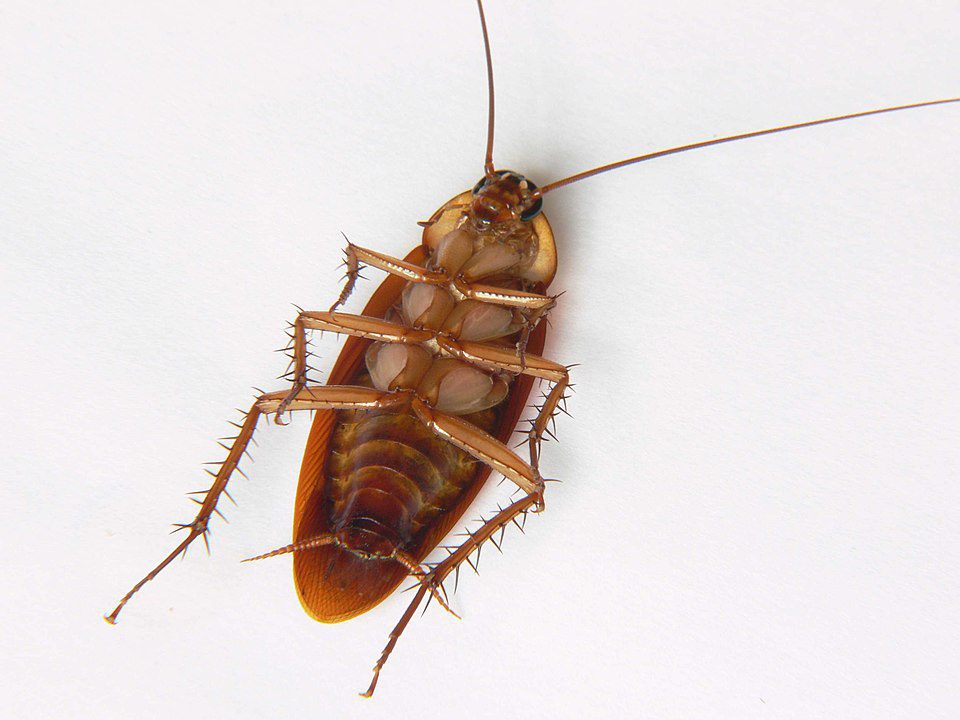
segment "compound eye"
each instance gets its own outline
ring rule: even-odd
[[[484,176],[476,183],[471,192],[475,195],[488,183],[488,177]]]
[[[542,197],[538,196],[535,202],[529,207],[522,212],[520,216],[522,221],[530,221],[542,212],[543,204]],[[527,190],[532,193],[538,191],[538,186],[528,179],[523,178]]]
[[[538,197],[536,201],[528,208],[522,212],[520,217],[522,221],[530,221],[542,212],[543,204],[542,197]]]

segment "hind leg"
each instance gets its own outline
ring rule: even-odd
[[[371,697],[374,692],[382,669],[427,592],[435,592],[450,573],[456,571],[472,552],[512,522],[516,523],[518,517],[532,508],[537,502],[537,494],[528,494],[503,509],[480,527],[448,557],[435,566],[423,579],[415,595],[400,620],[391,632],[387,643],[374,667],[372,680],[367,690],[360,695]]]
[[[234,471],[238,471],[238,465],[252,438],[261,414],[274,412],[289,394],[285,391],[261,394],[246,414],[242,424],[237,424],[238,432],[229,448],[227,457],[216,473],[211,473],[214,477],[213,483],[205,493],[196,516],[191,522],[177,525],[176,530],[188,530],[187,535],[177,547],[129,591],[110,614],[105,616],[107,622],[115,624],[118,616],[128,601],[147,583],[159,574],[172,560],[185,551],[197,539],[202,537],[207,544],[208,523],[213,514],[218,513],[217,505],[221,495],[226,494],[227,485]],[[379,407],[392,401],[391,395],[368,388],[348,386],[320,386],[301,389],[288,404],[290,410],[366,409]]]

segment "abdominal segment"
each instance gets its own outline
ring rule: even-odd
[[[331,443],[327,488],[332,532],[346,531],[352,549],[376,555],[388,555],[393,548],[416,555],[425,531],[442,514],[457,504],[476,476],[477,462],[467,454],[434,434],[405,408],[340,413]],[[492,429],[496,419],[495,412],[490,410],[469,417],[474,423]]]

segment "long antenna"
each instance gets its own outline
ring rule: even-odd
[[[871,110],[777,127],[693,143],[654,152],[594,168],[545,185],[539,189],[538,194],[541,195],[556,189],[595,175],[633,164],[665,156],[725,143],[802,128],[879,114],[942,104],[960,102],[960,97],[956,97]],[[491,97],[491,114],[492,112],[492,95]],[[491,126],[491,142],[492,140],[492,124]]]
[[[484,169],[485,175],[489,176],[493,174],[494,168],[492,156],[493,152],[495,116],[494,81],[490,43],[485,17],[482,0],[476,0],[479,12],[485,49],[488,86],[488,118],[487,139]]]

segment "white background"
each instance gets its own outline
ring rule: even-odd
[[[237,480],[230,525],[215,525],[212,558],[197,549],[148,586],[111,628],[99,618],[172,544],[167,523],[191,517],[183,493],[203,486],[202,462],[223,457],[213,440],[257,387],[281,389],[283,329],[297,305],[325,309],[336,293],[342,229],[357,243],[401,255],[419,241],[418,221],[481,174],[486,107],[481,38],[472,2],[8,2],[0,10],[0,150],[4,367],[2,641],[0,700],[7,718],[352,717],[949,718],[960,709],[960,380],[959,106],[923,109],[744,142],[663,159],[558,191],[546,200],[562,257],[547,355],[576,367],[577,394],[544,456],[544,472],[565,482],[551,487],[547,511],[507,537],[503,557],[486,548],[479,578],[464,576],[454,602],[462,623],[431,607],[402,637],[372,702],[355,696],[410,595],[394,597],[364,617],[334,627],[314,623],[298,607],[286,558],[240,566],[238,559],[287,543],[307,418],[261,431],[250,481]],[[571,3],[489,1],[498,93],[497,162],[541,182],[648,150],[815,117],[959,94],[956,2]],[[323,340],[319,365],[330,367],[337,344]]]

